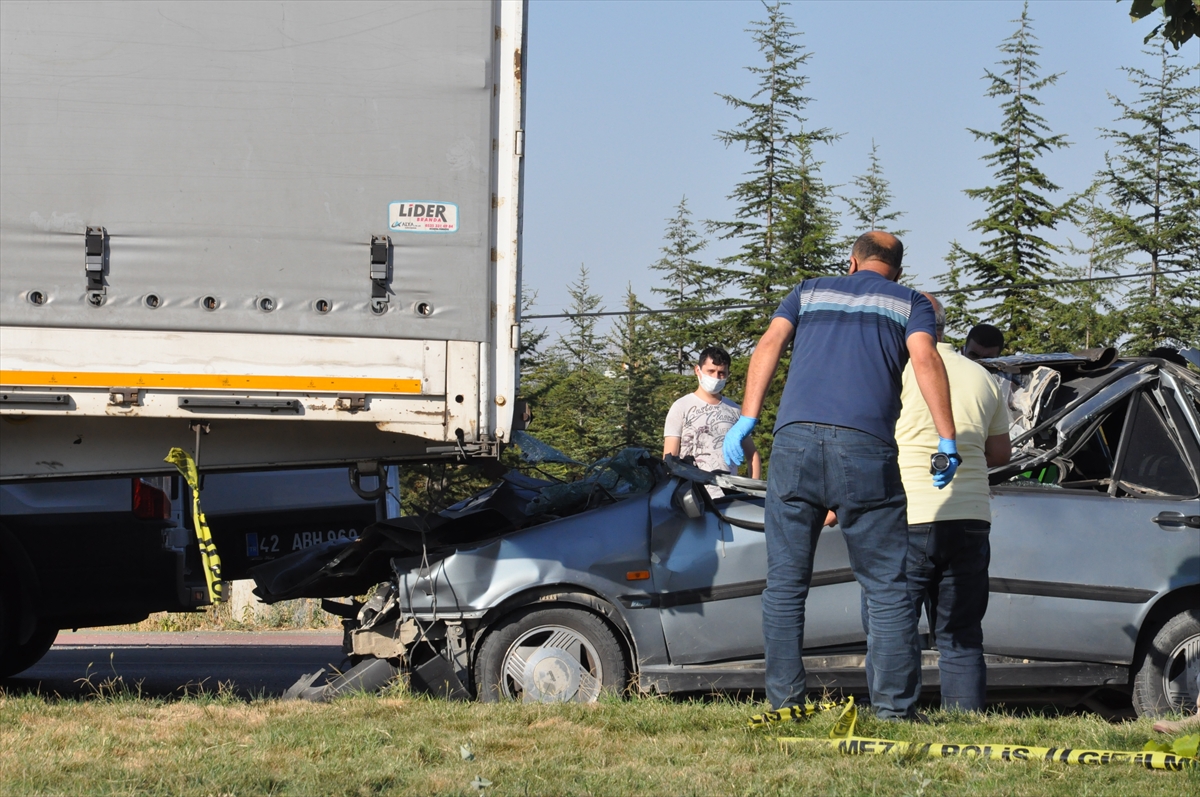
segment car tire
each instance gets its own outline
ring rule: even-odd
[[[0,662],[0,677],[9,677],[30,668],[43,658],[52,646],[60,629],[39,624],[29,639],[23,644],[17,645],[11,639],[6,641],[2,662]]]
[[[602,693],[621,693],[628,685],[628,670],[622,646],[610,627],[599,617],[583,609],[530,607],[503,618],[483,639],[476,658],[475,677],[478,698],[485,703],[511,699],[529,702],[595,702]]]
[[[7,630],[9,626],[7,615],[7,601],[2,589],[0,589],[0,678],[6,677],[7,667],[7,658],[10,647],[10,643],[7,636]]]
[[[1198,690],[1197,675],[1200,671],[1200,610],[1187,610],[1170,617],[1155,630],[1145,650],[1133,683],[1132,703],[1139,716],[1155,717],[1170,713],[1194,713],[1197,709]]]

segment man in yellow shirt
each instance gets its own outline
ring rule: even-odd
[[[906,564],[909,594],[915,605],[917,618],[924,604],[940,656],[942,707],[978,711],[984,707],[986,680],[981,623],[987,607],[989,591],[988,583],[990,515],[988,469],[1007,463],[1011,455],[1008,413],[1000,391],[986,370],[943,341],[945,315],[942,306],[932,294],[925,294],[933,304],[939,352],[946,367],[961,463],[952,482],[943,489],[935,488],[929,477],[940,439],[909,364],[902,374],[902,409],[895,429],[902,482],[907,495],[908,549]]]

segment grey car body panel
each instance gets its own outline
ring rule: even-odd
[[[765,587],[766,557],[764,532],[722,522],[710,511],[702,519],[676,519],[652,529],[652,546],[661,561],[654,563],[655,588],[666,596],[685,594],[685,599],[665,600],[660,609],[663,627],[674,664],[688,664],[762,657],[764,643],[760,622],[746,622],[747,617],[761,617],[761,591]],[[806,624],[806,642],[809,647],[821,647],[865,641],[857,609],[860,591],[849,570],[848,552],[840,528],[823,529],[814,558],[814,583],[808,599],[810,621]],[[719,508],[726,517],[764,523],[763,499],[718,501]],[[662,529],[671,529],[671,545],[658,543]]]
[[[1200,583],[1200,550],[1195,532],[1166,531],[1150,520],[1161,511],[1182,511],[1191,503],[1193,512],[1200,512],[1200,501],[1112,497],[1097,493],[1005,487],[992,490],[992,557],[989,574],[993,582],[1009,578],[1055,586],[1091,587],[1091,599],[999,592],[993,588],[983,626],[986,650],[998,654],[1050,658],[1080,658],[1117,663],[1131,662],[1141,623],[1156,597],[1181,586]],[[1105,587],[1145,590],[1139,602],[1126,602],[1127,593],[1110,589],[1105,600]],[[1086,560],[1086,569],[1069,565]]]
[[[638,662],[665,663],[667,659],[656,614],[627,609],[620,601],[621,595],[640,594],[647,581],[626,581],[628,572],[647,570],[650,559],[647,534],[649,497],[642,494],[584,514],[590,522],[580,525],[573,516],[519,531],[478,547],[461,549],[425,569],[418,566],[406,571],[402,567],[408,560],[396,560],[401,608],[423,618],[477,618],[532,589],[554,586],[594,593],[614,605],[633,639]]]
[[[0,7],[3,62],[0,251],[5,273],[0,308],[6,325],[279,333],[485,341],[489,334],[494,104],[492,66],[496,4],[485,0],[448,4],[376,2],[304,3],[223,2],[219,3],[5,3]],[[389,232],[389,204],[398,201],[456,203],[458,232],[439,234]],[[98,310],[85,304],[83,231],[90,224],[108,229],[108,301]],[[392,301],[404,310],[377,316],[368,311],[371,236],[392,235]],[[21,298],[35,288],[51,299],[37,307]],[[222,303],[215,313],[200,307],[200,298],[212,294]],[[255,304],[263,295],[275,299],[275,311],[264,314]],[[434,311],[428,318],[411,311],[417,302],[428,302]],[[318,297],[333,303],[325,315],[312,312]],[[152,291],[162,302],[148,311],[142,298]]]

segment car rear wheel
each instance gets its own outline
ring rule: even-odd
[[[627,685],[628,675],[622,648],[612,630],[597,616],[581,609],[532,607],[514,614],[502,621],[483,639],[476,662],[476,682],[480,699],[488,703],[508,699],[530,702],[595,702],[603,692],[620,692]]]
[[[3,659],[0,663],[0,677],[6,677],[17,674],[31,667],[43,658],[52,646],[60,629],[39,624],[30,638],[23,644],[17,645],[10,639],[4,647]]]
[[[1175,615],[1160,626],[1151,639],[1134,680],[1132,702],[1139,716],[1159,716],[1169,713],[1194,713],[1197,709],[1197,702],[1200,697],[1200,611],[1188,610]]]

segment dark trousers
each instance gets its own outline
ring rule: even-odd
[[[792,423],[775,434],[771,457],[766,504],[767,585],[762,597],[767,697],[775,709],[802,703],[806,692],[806,675],[802,659],[805,605],[811,580],[814,554],[827,508],[835,511],[848,548],[851,567],[863,590],[869,650],[873,668],[869,683],[872,705],[880,718],[908,717],[920,691],[920,665],[915,608],[909,596],[905,570],[907,547],[906,498],[900,478],[896,450],[872,435],[852,429],[809,423]]]
[[[984,661],[981,622],[986,611],[989,597],[988,570],[990,561],[989,522],[976,520],[953,520],[910,526],[908,534],[907,574],[908,592],[918,617],[924,606],[939,655],[942,707],[977,711],[984,709],[986,692],[986,667]]]

